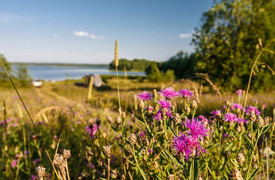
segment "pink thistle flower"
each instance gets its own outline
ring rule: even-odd
[[[261,115],[261,113],[258,109],[258,108],[253,106],[250,106],[246,107],[245,111],[248,116],[253,110],[255,113],[256,114],[259,116]]]
[[[238,96],[242,96],[244,92],[244,90],[240,89],[236,91],[236,92]]]
[[[89,126],[85,126],[87,127],[85,128],[87,133],[89,134],[91,139],[95,136],[99,128],[99,124],[98,126],[95,122],[92,126],[93,127]]]
[[[14,168],[17,164],[17,160],[13,160],[11,163],[11,167]]]
[[[232,103],[230,109],[233,110],[238,110],[236,111],[240,110],[243,110],[243,108],[241,104],[236,104]]]
[[[162,108],[167,108],[168,109],[172,106],[170,102],[166,100],[159,100],[158,103],[161,107]]]
[[[178,90],[178,92],[182,97],[186,98],[190,99],[188,98],[193,97],[193,92],[187,89],[182,89]]]
[[[211,115],[212,118],[217,117],[221,117],[221,111],[219,110],[213,110],[212,112],[211,110],[212,117]]]
[[[177,154],[181,153],[185,155],[187,160],[189,160],[188,159],[194,151],[197,151],[197,157],[201,152],[204,153],[205,151],[201,146],[199,140],[191,136],[179,133],[181,134],[173,139],[173,146],[176,151],[176,155]]]
[[[248,121],[247,120],[242,118],[238,118],[237,122],[242,123],[248,123]]]
[[[146,91],[143,92],[138,95],[137,96],[138,99],[141,100],[152,100],[153,96],[152,94]]]
[[[153,120],[157,120],[158,121],[163,120],[162,114],[160,109],[156,114],[152,116],[153,118]]]
[[[226,121],[232,122],[235,121],[233,122],[238,122],[238,119],[240,118],[236,117],[238,116],[232,113],[226,113],[224,117],[225,122]]]
[[[210,131],[210,130],[206,128],[204,123],[203,122],[198,120],[199,119],[192,119],[192,121],[188,119],[187,119],[184,125],[189,129],[187,133],[196,139],[200,139],[198,138],[204,139],[204,136],[208,136],[208,134]]]
[[[171,88],[162,89],[160,93],[167,99],[170,99],[178,96],[180,94],[174,90],[174,89],[170,87]]]

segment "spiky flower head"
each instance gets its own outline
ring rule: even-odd
[[[167,99],[171,99],[178,96],[180,94],[174,90],[174,89],[170,87],[168,88],[163,89],[159,92],[163,95],[163,97]]]
[[[265,123],[264,119],[260,116],[258,116],[256,121],[257,121],[260,127],[264,126],[265,124]]]
[[[221,111],[219,110],[213,110],[212,112],[211,110],[212,117],[211,115],[212,118],[217,117],[221,117]]]
[[[121,124],[122,121],[121,116],[117,116],[116,121],[115,119],[115,123],[118,125]]]
[[[257,107],[253,106],[249,105],[251,106],[246,107],[245,110],[246,114],[249,115],[250,115],[253,110],[255,114],[259,116],[260,114],[261,116],[261,113],[258,109]]]
[[[244,90],[240,89],[236,91],[236,93],[238,96],[242,96],[244,94]]]
[[[239,119],[236,114],[232,113],[226,113],[224,116],[224,121],[233,122],[238,122]]]
[[[193,97],[193,92],[187,89],[181,89],[177,91],[179,92],[178,93],[183,97],[189,99],[191,97]]]
[[[197,153],[197,157],[200,153],[204,153],[205,151],[201,146],[199,141],[198,139],[193,137],[189,135],[187,135],[180,133],[180,135],[175,137],[173,140],[173,146],[176,152],[176,154],[184,154],[186,159],[188,160],[195,150]]]
[[[152,94],[146,91],[143,92],[137,95],[137,98],[140,100],[152,100],[153,96]]]
[[[167,100],[160,100],[157,102],[161,107],[162,108],[168,108],[168,109],[172,106],[170,102]]]
[[[190,120],[188,118],[184,124],[189,130],[188,129],[188,134],[197,139],[202,138],[200,139],[204,139],[204,136],[208,136],[208,134],[210,131],[210,130],[206,128],[204,123],[203,122],[198,120],[199,119],[194,119]]]

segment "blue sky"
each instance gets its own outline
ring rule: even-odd
[[[71,63],[87,63],[91,64],[108,63],[113,60],[114,48],[115,40],[118,40],[119,54],[119,58],[125,58],[129,59],[140,58],[151,60],[163,61],[167,60],[181,50],[188,52],[192,52],[193,48],[190,44],[192,39],[191,35],[194,28],[199,25],[202,13],[208,10],[212,4],[212,0],[121,0],[0,0],[0,53],[4,54],[8,61],[15,62],[48,62]]]

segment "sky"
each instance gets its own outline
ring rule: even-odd
[[[114,58],[114,50],[115,40],[118,40],[119,58],[135,59],[133,58],[161,61],[165,61],[176,54],[181,50],[189,53],[195,50],[191,43],[193,29],[200,25],[200,21],[203,12],[207,11],[211,6],[214,0],[102,0],[0,0],[0,54],[4,54],[7,60],[11,62],[35,62],[58,63],[71,63],[106,64],[111,62]]]

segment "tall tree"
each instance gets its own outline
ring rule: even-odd
[[[257,44],[260,37],[264,43],[264,44],[275,38],[275,0],[218,0],[214,2],[213,7],[203,14],[201,21],[202,24],[196,29],[193,38],[193,42],[199,55],[195,70],[201,72],[208,73],[210,78],[220,86],[230,88],[230,90],[238,88],[246,88],[248,78],[251,66],[259,51]],[[259,88],[265,89],[275,87],[274,82],[274,76],[272,77],[271,73],[259,68],[259,72],[253,80],[254,89]],[[267,53],[266,52],[258,63],[267,64],[274,69],[275,65],[274,57]],[[267,66],[258,66],[262,68]]]

